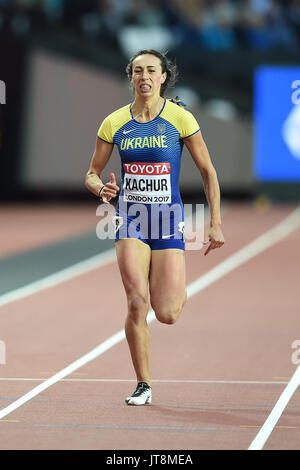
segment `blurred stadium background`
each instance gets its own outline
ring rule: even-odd
[[[169,91],[168,97],[179,95],[198,119],[219,178],[223,197],[247,200],[266,198],[283,201],[299,200],[300,174],[300,105],[300,24],[300,0],[82,0],[0,0],[0,35],[1,125],[0,146],[1,152],[0,201],[96,201],[83,184],[94,147],[98,127],[106,115],[132,100],[125,69],[129,57],[140,48],[153,48],[168,52],[179,68],[180,76],[175,89]],[[203,199],[203,193],[199,175],[191,159],[183,154],[181,185],[183,198]],[[120,176],[118,155],[115,150],[105,174],[113,170]]]

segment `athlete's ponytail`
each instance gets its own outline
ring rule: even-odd
[[[179,97],[179,96],[174,97],[176,98],[171,98],[168,100],[174,103],[183,108],[187,107],[186,106],[186,105]]]
[[[162,73],[166,72],[167,76],[165,82],[161,85],[160,94],[163,98],[167,89],[173,87],[176,82],[178,75],[177,66],[174,64],[167,58],[166,53],[161,53],[158,51],[150,49],[141,50],[136,53],[130,60],[126,68],[126,71],[129,79],[131,80],[132,76],[132,66],[133,62],[137,57],[141,55],[148,54],[153,55],[160,59],[162,69]]]

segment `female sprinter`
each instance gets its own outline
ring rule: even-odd
[[[98,132],[96,146],[86,178],[86,186],[93,193],[107,203],[118,194],[119,190],[113,172],[105,185],[101,180],[101,174],[111,156],[113,145],[117,145],[121,157],[122,185],[118,201],[116,235],[116,251],[119,268],[128,301],[128,312],[125,324],[125,331],[137,380],[136,391],[125,400],[128,405],[143,405],[151,403],[152,393],[149,360],[149,335],[146,318],[149,308],[149,300],[158,321],[167,324],[174,324],[178,318],[186,301],[185,268],[183,226],[183,210],[178,185],[182,148],[185,144],[202,176],[204,187],[210,210],[210,227],[207,236],[205,255],[224,244],[224,239],[221,229],[220,202],[220,192],[217,176],[197,122],[191,113],[172,101],[164,98],[166,90],[174,81],[176,69],[164,54],[153,50],[141,50],[132,57],[127,67],[127,72],[134,91],[134,101],[110,114],[102,123]],[[161,205],[179,207],[170,218],[170,226],[166,233],[162,233],[161,218],[159,232],[149,234],[149,226],[155,229],[149,213],[158,207],[158,201]],[[133,218],[131,209],[133,204],[138,204],[141,212],[149,211],[140,224],[136,224],[136,230],[132,229]]]

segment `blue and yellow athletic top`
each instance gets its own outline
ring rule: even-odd
[[[189,111],[169,100],[165,99],[163,106],[159,114],[151,121],[144,123],[140,123],[133,118],[130,104],[117,110],[105,118],[98,131],[98,137],[106,142],[117,145],[121,160],[122,187],[119,197],[129,203],[160,204],[170,204],[182,202],[179,191],[179,178],[183,145],[183,140],[198,132],[200,128],[195,118]]]

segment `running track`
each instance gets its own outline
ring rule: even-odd
[[[126,310],[126,301],[110,241],[99,241],[94,234],[97,221],[94,205],[48,206],[1,206],[0,263],[0,338],[4,365],[0,363],[0,449],[212,449],[300,449],[300,369],[292,358],[300,359],[291,343],[299,339],[299,264],[300,214],[295,206],[259,206],[228,203],[224,211],[223,228],[226,239],[224,247],[204,257],[202,251],[188,251],[186,255],[189,299],[177,324],[171,326],[160,324],[150,316],[151,354],[153,385],[153,404],[145,407],[127,407],[123,398],[135,388],[135,380],[127,346],[122,332]]]

